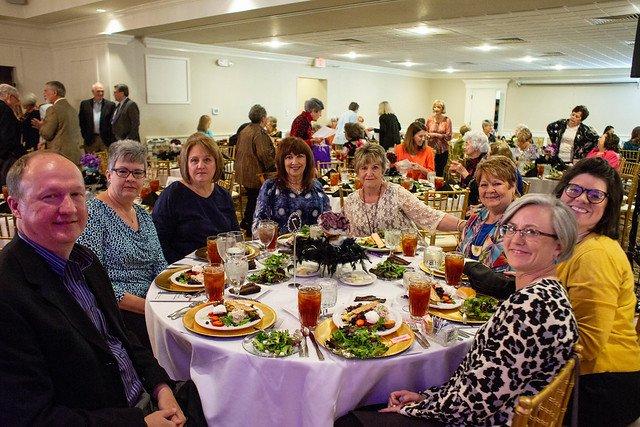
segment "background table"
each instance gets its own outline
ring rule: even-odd
[[[181,319],[169,320],[167,314],[187,304],[183,302],[154,302],[159,289],[152,284],[146,299],[146,321],[155,356],[172,378],[180,380],[193,379],[200,393],[208,423],[224,425],[330,426],[336,418],[361,405],[385,402],[390,392],[399,389],[422,390],[430,386],[442,384],[451,376],[468,350],[471,340],[463,341],[445,348],[432,341],[430,349],[424,350],[416,343],[404,353],[394,357],[372,360],[347,360],[334,355],[322,348],[327,360],[319,362],[309,342],[310,358],[301,358],[297,355],[279,359],[272,359],[253,356],[242,349],[241,338],[225,339],[200,336],[185,330]],[[284,284],[270,286],[272,290],[259,300],[274,308],[283,322],[280,328],[293,330],[299,326],[298,320],[286,311],[297,314],[297,290]],[[365,287],[338,286],[338,305],[348,301],[354,294],[386,297],[393,308],[398,309],[396,298],[403,293],[402,281],[378,281]],[[300,283],[318,280],[318,278],[297,279]],[[182,261],[192,264],[198,262],[189,258]],[[372,256],[373,264],[383,260]],[[417,257],[413,263],[417,269]]]
[[[557,185],[559,181],[545,178],[544,179],[536,178],[522,178],[526,181],[531,185],[528,193],[553,194],[554,190]]]

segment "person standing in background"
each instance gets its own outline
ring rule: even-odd
[[[400,134],[401,126],[397,118],[393,113],[388,101],[384,101],[379,104],[378,115],[379,113],[379,128],[369,128],[368,131],[372,130],[379,133],[379,142],[381,146],[387,150],[394,147],[400,143]]]
[[[26,110],[21,122],[22,140],[22,144],[27,151],[31,151],[36,149],[40,138],[38,129],[32,126],[31,122],[33,118],[40,120],[41,116],[37,104],[37,98],[34,94],[30,93],[23,98],[23,108]]]
[[[547,126],[547,130],[555,156],[565,163],[569,163],[584,158],[593,148],[597,146],[599,136],[595,130],[583,123],[587,118],[589,114],[588,109],[582,105],[574,107],[568,119],[561,119],[551,123]]]
[[[345,124],[350,123],[356,123],[358,119],[357,113],[359,108],[359,104],[355,102],[351,102],[348,107],[348,110],[341,114],[338,120],[336,128],[336,133],[332,144],[341,146],[348,141],[345,135]]]
[[[213,138],[214,134],[212,130],[210,129],[212,120],[212,117],[209,115],[202,115],[199,120],[197,128],[197,131],[209,137],[209,138]]]
[[[40,136],[45,140],[45,147],[66,157],[76,164],[80,164],[80,159],[82,152],[82,136],[80,130],[77,111],[68,103],[65,97],[66,93],[66,89],[62,83],[58,81],[50,81],[45,84],[44,91],[44,98],[53,105],[46,110],[46,114],[43,120],[32,119],[33,126],[39,129]]]
[[[432,106],[433,113],[426,119],[427,143],[435,150],[435,171],[437,176],[444,176],[444,170],[448,161],[449,153],[448,151],[452,133],[452,123],[450,118],[445,115],[446,111],[444,100],[434,100]]]
[[[318,138],[313,138],[312,122],[318,120],[321,116],[324,109],[324,105],[321,100],[314,98],[309,98],[304,105],[304,111],[299,114],[293,121],[291,127],[290,135],[303,139],[311,148],[314,144],[322,142],[322,139]]]
[[[128,139],[140,141],[139,131],[140,119],[140,115],[138,107],[136,103],[129,99],[129,90],[127,85],[123,84],[118,84],[114,86],[114,97],[118,104],[117,105],[111,121],[113,137],[115,141],[120,140]]]
[[[19,121],[15,113],[15,108],[20,105],[20,96],[16,88],[7,84],[0,84],[0,185],[5,185],[6,175],[9,169],[17,159],[23,155],[25,151],[21,144],[20,127]]]
[[[485,119],[482,123],[482,130],[487,137],[489,143],[495,142],[496,140],[494,127],[493,123],[489,120]]]
[[[104,98],[104,87],[101,82],[97,82],[92,85],[92,90],[93,98],[81,101],[79,111],[79,122],[83,139],[85,152],[90,153],[106,150],[113,142],[112,137],[111,121],[115,108],[115,103]]]

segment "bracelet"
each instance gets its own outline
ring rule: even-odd
[[[464,226],[467,222],[461,219],[457,221],[456,229],[458,232],[462,232],[463,228],[464,230]],[[460,228],[461,223],[463,226],[461,227]]]

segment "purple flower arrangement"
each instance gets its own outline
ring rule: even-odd
[[[96,155],[90,153],[82,155],[80,161],[80,162],[84,169],[93,170],[98,170],[100,166],[101,161],[100,160]]]
[[[328,211],[321,214],[318,219],[318,223],[321,227],[325,234],[334,235],[344,235],[348,233],[350,229],[350,225],[349,221],[344,214],[340,213],[336,213],[331,211]]]

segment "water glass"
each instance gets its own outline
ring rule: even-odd
[[[322,315],[324,316],[328,315],[328,310],[333,307],[334,307],[337,301],[337,285],[336,281],[332,280],[325,280],[318,283],[321,288],[321,299]]]
[[[248,263],[247,259],[244,255],[244,248],[234,246],[227,249],[227,259],[224,265],[224,269],[229,283],[232,287],[235,294],[239,294],[240,289],[243,284],[248,273]]]
[[[424,264],[432,271],[440,268],[444,259],[444,253],[442,248],[437,246],[427,246],[424,252]]]
[[[401,231],[396,229],[386,229],[384,235],[385,246],[389,249],[393,251],[399,246],[401,241],[402,235]]]
[[[236,244],[235,236],[231,235],[228,233],[222,233],[217,236],[216,241],[218,252],[224,263],[227,259],[227,250],[232,247]]]

